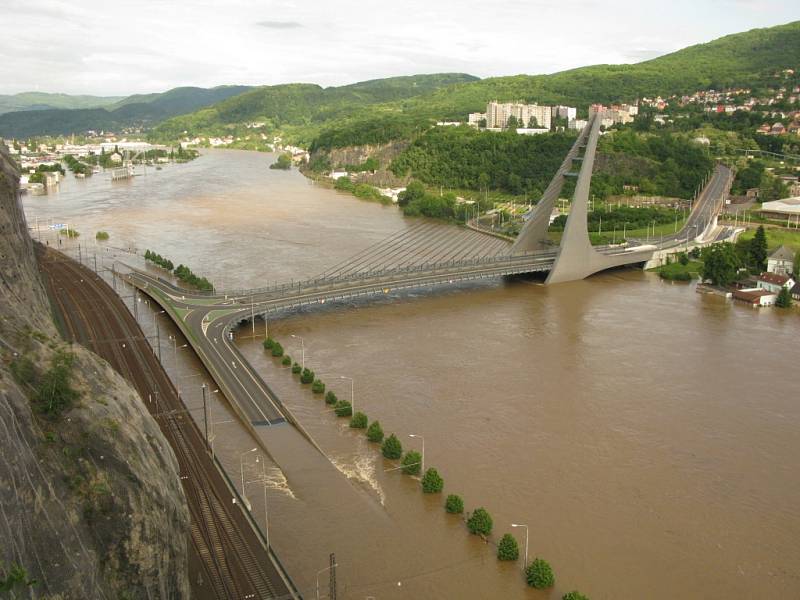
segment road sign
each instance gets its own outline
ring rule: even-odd
[[[64,229],[68,226],[67,225],[62,223],[57,223],[59,224],[52,224],[48,227],[53,230],[59,230]]]

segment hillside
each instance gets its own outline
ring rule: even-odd
[[[12,95],[0,95],[0,114],[9,112],[35,110],[60,109],[74,109],[108,107],[120,101],[122,97],[104,97],[84,95],[74,95],[37,92],[26,92]]]
[[[79,344],[68,344],[56,329],[19,198],[18,174],[4,147],[0,146],[0,417],[0,444],[4,460],[0,461],[0,541],[0,598],[189,598],[188,549],[189,514],[180,481],[178,463],[168,443],[137,392],[105,361]],[[6,577],[15,567],[22,578]]]
[[[222,134],[247,122],[265,122],[275,129],[293,127],[316,133],[321,125],[333,120],[342,119],[358,114],[371,106],[401,101],[455,84],[476,81],[475,77],[464,74],[433,74],[390,78],[361,82],[350,85],[326,88],[313,84],[290,84],[261,87],[192,114],[171,119],[157,126],[152,133],[154,137],[160,139],[173,139],[186,131],[191,134],[204,133]]]
[[[800,68],[800,21],[784,25],[734,34],[703,44],[692,46],[658,58],[631,65],[595,65],[547,75],[499,77],[445,87],[428,94],[404,101],[376,105],[350,119],[330,119],[314,145],[319,148],[375,143],[375,122],[405,132],[415,130],[420,120],[449,119],[463,120],[469,112],[482,111],[489,100],[520,100],[545,104],[568,104],[584,110],[592,102],[632,101],[639,97],[688,93],[699,89],[720,88],[739,85],[757,88],[774,72],[786,68]]]
[[[176,88],[163,93],[130,96],[102,108],[33,110],[8,113],[0,115],[0,136],[19,138],[41,135],[60,135],[84,132],[88,130],[110,130],[139,125],[151,125],[177,115],[189,113],[240,94],[252,88],[245,86],[221,86],[209,89],[192,87]]]

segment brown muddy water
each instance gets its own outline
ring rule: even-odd
[[[317,574],[335,551],[341,598],[557,598],[576,587],[593,599],[800,598],[800,407],[798,315],[771,309],[754,310],[695,293],[692,285],[670,285],[639,271],[616,271],[575,283],[545,288],[534,281],[496,281],[293,314],[270,323],[270,331],[294,357],[300,358],[299,335],[305,341],[306,361],[345,399],[353,377],[356,407],[397,434],[405,447],[421,449],[413,434],[425,437],[425,461],[443,474],[446,493],[461,493],[468,510],[483,505],[494,518],[493,542],[506,532],[515,533],[524,552],[524,533],[511,522],[530,526],[530,554],[552,562],[557,587],[545,593],[526,589],[517,564],[498,563],[494,547],[467,533],[463,522],[443,511],[443,497],[422,495],[415,480],[389,469],[392,464],[262,352],[261,339],[247,339],[249,327],[240,332],[242,350],[330,457],[333,467],[303,460],[308,448],[298,444],[297,460],[269,467],[270,538],[305,597],[314,599]],[[296,172],[269,171],[270,155],[215,150],[194,161],[113,185],[104,174],[82,181],[68,177],[57,195],[24,198],[30,226],[66,221],[79,231],[91,257],[95,230],[110,232],[108,245],[150,248],[225,287],[259,287],[269,281],[311,276],[411,223],[394,208],[366,203],[310,183]],[[214,407],[215,446],[235,482],[240,480],[240,453],[254,444],[221,404]],[[191,355],[162,338],[164,359],[192,406],[198,406],[202,374]],[[251,482],[247,488],[255,514],[263,525],[263,490]],[[160,318],[162,337],[169,333],[167,322],[141,307],[146,331]],[[333,496],[325,490],[333,469],[343,481]],[[245,459],[245,480],[258,479],[259,466]],[[321,573],[321,597],[327,592],[327,573]]]

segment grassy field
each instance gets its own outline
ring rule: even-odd
[[[767,241],[770,252],[776,249],[781,245],[785,245],[796,252],[800,251],[800,230],[793,231],[782,229],[766,228]],[[753,238],[756,229],[749,229],[741,234],[740,239],[748,241]]]
[[[589,233],[592,245],[599,245],[615,243],[620,243],[624,240],[623,235],[623,230],[617,230],[615,235],[613,230],[608,232],[604,230],[599,235],[596,230]],[[650,227],[650,241],[660,241],[661,235],[667,236],[675,233],[675,223],[669,223],[655,226],[655,236],[653,236],[653,229]],[[630,239],[640,239],[646,241],[648,237],[648,231],[646,227],[642,229],[625,230],[625,238]],[[559,243],[563,232],[557,231],[548,231],[548,238],[554,242]],[[677,229],[679,230],[684,226],[685,219],[678,219]]]

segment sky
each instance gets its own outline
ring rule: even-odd
[[[582,0],[391,0],[0,0],[0,94],[35,91],[114,96],[162,91],[184,85],[208,87],[225,84],[265,85],[292,82],[309,82],[327,86],[392,76],[441,72],[466,72],[480,77],[548,73],[591,64],[638,62],[732,33],[800,20],[800,3],[796,0],[682,0],[625,2]]]

